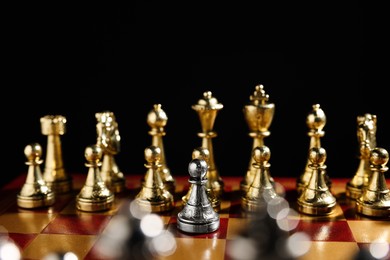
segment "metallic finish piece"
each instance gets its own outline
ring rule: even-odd
[[[310,149],[315,147],[320,149],[321,145],[321,140],[319,139],[325,135],[323,129],[326,124],[326,116],[324,112],[320,107],[320,104],[314,104],[312,107],[312,111],[308,114],[306,119],[306,123],[309,129],[308,135],[310,138],[309,152],[310,154]],[[299,195],[308,184],[313,171],[310,167],[311,162],[308,155],[308,157],[304,171],[297,180],[297,191]],[[331,188],[331,181],[326,174],[325,180],[329,189]]]
[[[28,165],[28,171],[26,180],[21,190],[17,195],[17,206],[24,208],[37,208],[42,207],[49,206],[53,205],[55,201],[55,196],[53,191],[48,187],[43,179],[40,167],[40,164],[42,164],[43,160],[41,160],[42,152],[42,148],[40,144],[36,143],[33,143],[26,146],[24,150],[24,153],[27,159],[26,165]]]
[[[206,161],[201,159],[194,159],[189,163],[188,170],[190,176],[189,181],[192,185],[192,190],[189,198],[183,209],[177,214],[177,228],[182,231],[189,233],[208,233],[216,231],[220,225],[220,218],[218,213],[213,209],[206,193],[205,184],[207,181],[206,175],[207,175],[208,166]]]
[[[198,113],[201,125],[202,132],[197,135],[202,138],[202,147],[209,149],[209,168],[207,172],[207,178],[216,196],[219,197],[222,195],[224,187],[224,183],[220,175],[214,159],[214,155],[212,139],[216,137],[217,133],[213,129],[215,121],[218,111],[222,109],[223,105],[214,97],[212,96],[212,92],[208,91],[203,93],[203,99],[200,99],[197,104],[193,105],[192,108]]]
[[[250,130],[249,135],[253,140],[252,151],[257,147],[264,146],[264,138],[269,136],[270,134],[269,128],[272,122],[274,115],[275,107],[275,103],[268,103],[269,95],[265,93],[264,86],[262,85],[256,85],[254,93],[250,97],[250,102],[245,106],[243,110],[246,121]],[[246,193],[253,180],[256,174],[257,170],[254,166],[255,161],[252,155],[251,156],[247,172],[244,179],[240,182],[240,187],[244,194]],[[272,178],[269,179],[273,182]]]
[[[220,200],[215,194],[209,182],[206,182],[205,185],[206,193],[211,204],[213,208],[216,212],[219,212],[221,208],[220,205]],[[210,156],[208,149],[203,147],[199,147],[194,149],[192,155],[192,159],[200,159],[205,160],[207,164],[209,161],[209,154]],[[186,195],[182,197],[183,205],[185,205],[188,201],[190,197],[191,192],[192,194],[193,185],[191,185]],[[207,172],[206,175],[207,177]]]
[[[103,150],[103,157],[101,169],[101,176],[106,185],[111,191],[115,193],[119,193],[125,190],[126,184],[124,175],[119,168],[117,164],[114,156],[120,152],[120,136],[117,122],[114,113],[109,111],[104,112],[96,113],[95,116],[97,120],[96,128],[97,132],[97,143]]]
[[[65,117],[61,115],[47,115],[40,118],[41,126],[41,131],[43,135],[47,135],[47,145],[45,165],[44,169],[43,178],[48,186],[52,189],[53,192],[60,194],[69,193],[72,189],[72,181],[71,177],[67,174],[64,168],[62,154],[62,148],[60,136],[61,135],[65,134],[66,126],[67,121]]]
[[[351,199],[355,200],[360,197],[364,188],[367,187],[370,178],[372,174],[371,171],[369,159],[371,150],[376,147],[376,141],[377,119],[376,115],[368,114],[368,113],[363,116],[357,116],[357,135],[359,144],[360,156],[359,155],[360,161],[357,171],[351,180],[346,184],[346,196]]]
[[[311,215],[327,215],[333,212],[336,205],[336,199],[330,191],[328,187],[325,179],[326,171],[326,167],[325,163],[326,159],[326,150],[321,147],[312,147],[309,151],[309,158],[310,162],[309,167],[312,171],[309,181],[308,185],[303,189],[297,201],[298,206],[298,210],[303,213]]]
[[[267,207],[267,203],[271,200],[279,197],[275,190],[270,179],[270,172],[269,174],[270,165],[269,160],[271,156],[271,152],[269,148],[263,145],[264,146],[255,147],[252,152],[253,162],[253,168],[256,169],[255,175],[252,182],[246,192],[241,199],[241,206],[244,211],[249,212],[259,212]]]
[[[160,174],[160,168],[163,166],[160,162],[161,151],[160,147],[151,145],[144,149],[144,153],[147,164],[145,164],[147,171],[144,178],[140,192],[136,196],[135,200],[143,211],[150,212],[162,212],[172,210],[174,206],[174,200],[173,196],[165,187]]]
[[[171,174],[169,167],[167,166],[165,153],[163,141],[163,138],[166,134],[164,128],[167,124],[168,118],[165,112],[161,107],[161,104],[155,104],[152,110],[148,113],[147,118],[147,122],[151,129],[148,134],[152,136],[152,145],[159,147],[161,151],[160,158],[160,164],[163,165],[159,169],[160,174],[163,182],[167,190],[173,195],[175,192],[175,188],[176,184],[174,179]]]
[[[101,160],[103,153],[102,148],[98,145],[91,145],[86,148],[84,154],[87,161],[84,165],[89,168],[87,177],[84,185],[79,193],[76,197],[76,207],[78,210],[90,212],[95,212],[108,210],[112,208],[115,196],[107,187],[102,179],[101,174],[99,168],[101,165]]]
[[[389,155],[387,151],[383,148],[376,147],[371,151],[369,159],[371,164],[372,175],[367,186],[363,190],[362,194],[356,201],[356,211],[361,214],[372,217],[381,217],[390,218],[390,191],[387,185],[384,175],[388,168],[386,165],[389,159]]]

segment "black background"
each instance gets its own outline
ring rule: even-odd
[[[329,177],[352,177],[358,165],[356,127],[356,116],[366,113],[376,114],[378,118],[377,145],[389,149],[389,123],[388,97],[381,88],[386,89],[388,70],[387,56],[382,51],[384,33],[375,33],[382,23],[380,14],[373,20],[365,20],[368,10],[361,11],[357,6],[311,8],[300,6],[272,7],[244,4],[209,4],[197,5],[145,1],[121,6],[103,4],[14,6],[5,9],[7,20],[3,29],[4,75],[1,94],[3,148],[1,182],[5,183],[27,170],[23,149],[30,142],[39,142],[46,151],[46,137],[40,133],[40,117],[49,114],[61,114],[67,117],[67,133],[61,137],[65,167],[69,173],[86,173],[84,153],[86,146],[96,142],[95,113],[107,110],[115,112],[121,136],[121,151],[116,158],[118,165],[126,175],[145,173],[143,151],[151,142],[146,121],[147,113],[159,102],[169,118],[164,140],[167,163],[173,175],[186,175],[192,151],[202,143],[197,134],[201,129],[197,113],[190,108],[202,97],[204,91],[210,91],[225,106],[218,114],[214,129],[219,135],[214,140],[215,160],[222,176],[243,176],[248,166],[252,143],[242,111],[257,84],[263,84],[276,108],[274,119],[270,128],[271,136],[264,140],[271,150],[271,176],[299,177],[305,165],[309,141],[305,120],[313,105],[319,103],[328,117],[322,144],[328,154],[327,164]]]

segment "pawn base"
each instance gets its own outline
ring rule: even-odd
[[[50,193],[46,194],[41,194],[33,196],[26,196],[18,195],[17,198],[17,205],[22,208],[26,208],[30,209],[35,208],[45,207],[53,205],[55,201],[55,198],[54,193]]]
[[[177,228],[182,231],[184,232],[191,233],[210,233],[215,231],[219,228],[220,224],[220,222],[219,217],[217,220],[210,222],[202,223],[186,221],[178,216],[177,223]]]
[[[383,217],[387,218],[390,217],[390,201],[388,201],[387,205],[377,206],[379,205],[367,204],[360,200],[357,200],[356,203],[356,211],[361,214],[364,215],[371,217]]]
[[[328,215],[332,213],[336,205],[336,202],[333,203],[328,205],[321,206],[317,206],[304,203],[301,203],[299,200],[298,202],[298,210],[303,213],[305,214],[312,215]]]
[[[114,195],[113,195],[103,198],[83,198],[77,197],[76,200],[77,201],[76,206],[77,209],[83,211],[90,212],[94,212],[105,211],[111,209],[113,205],[114,199]]]

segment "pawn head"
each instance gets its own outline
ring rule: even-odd
[[[33,161],[38,160],[41,158],[42,154],[42,148],[40,144],[38,143],[32,143],[28,145],[27,145],[24,150],[24,153],[28,161]]]
[[[156,162],[160,160],[161,156],[161,149],[157,146],[153,146],[153,145],[145,148],[144,152],[145,160],[149,163]]]
[[[94,144],[96,145],[91,145],[86,147],[84,154],[85,157],[88,162],[93,163],[99,163],[100,159],[101,160],[103,153],[103,152],[102,148],[98,145]]]
[[[370,156],[370,160],[371,164],[378,166],[382,165],[386,165],[389,159],[389,155],[386,149],[378,147],[375,147],[371,152]]]
[[[267,162],[269,161],[271,156],[271,152],[269,148],[266,146],[259,146],[255,148],[254,148],[252,153],[253,159],[254,159],[256,163]]]
[[[203,179],[205,176],[207,172],[208,168],[208,166],[205,160],[201,159],[194,159],[189,163],[188,167],[188,171],[190,175],[192,178]]]
[[[309,159],[313,164],[322,165],[325,163],[327,154],[325,149],[321,147],[312,147],[314,148],[310,148],[309,153]]]

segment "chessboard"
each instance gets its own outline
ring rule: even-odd
[[[22,174],[2,188],[0,192],[0,242],[8,240],[13,242],[19,250],[22,259],[43,259],[50,254],[67,252],[71,252],[76,255],[78,259],[107,259],[96,250],[97,242],[117,213],[122,204],[131,201],[136,195],[140,189],[142,175],[126,175],[126,189],[120,196],[116,196],[114,205],[111,210],[95,213],[82,212],[76,209],[75,197],[84,184],[87,174],[71,174],[73,183],[72,193],[56,197],[56,203],[48,208],[34,209],[22,209],[17,206],[17,194],[25,181],[26,175]],[[345,186],[348,179],[332,179],[332,191],[338,202],[336,209],[332,214],[325,216],[311,216],[298,213],[289,217],[290,223],[295,223],[293,228],[288,231],[290,236],[300,233],[306,234],[309,243],[301,255],[297,255],[296,259],[344,259],[367,259],[357,257],[358,253],[363,251],[370,251],[383,259],[390,259],[390,224],[388,220],[368,218],[356,213],[353,203],[345,199]],[[175,245],[169,254],[156,256],[157,259],[208,259],[218,260],[237,259],[231,252],[231,248],[236,238],[246,226],[249,220],[241,210],[240,201],[240,183],[242,177],[223,177],[225,186],[220,209],[220,228],[215,232],[203,234],[186,234],[176,228],[177,214],[182,208],[181,198],[189,189],[188,176],[175,176],[176,182],[175,209],[167,213],[159,213],[166,230],[171,232],[175,241]],[[296,178],[274,177],[278,193],[283,194],[291,209],[296,208],[297,193],[296,188]]]

